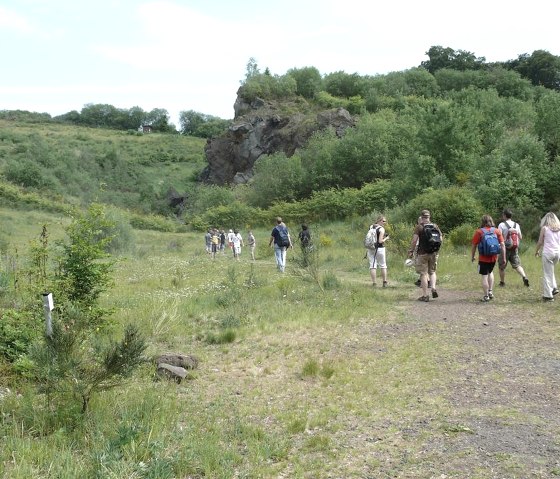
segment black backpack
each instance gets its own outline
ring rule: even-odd
[[[431,253],[438,252],[441,246],[442,242],[441,234],[438,228],[433,224],[429,223],[424,225],[419,239],[421,248],[425,253]]]

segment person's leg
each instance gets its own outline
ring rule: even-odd
[[[421,282],[422,296],[426,298],[428,297],[428,277],[429,277],[427,273],[422,273],[420,277]]]
[[[543,298],[553,298],[553,293],[555,281],[554,266],[554,257],[544,254],[542,256],[543,278]]]
[[[488,274],[488,295],[492,300],[493,296],[494,277],[494,276],[493,271]]]
[[[282,259],[281,248],[274,244],[274,250],[277,267],[279,271],[282,271]]]
[[[384,248],[380,248],[377,250],[376,257],[376,266],[380,268],[383,284],[385,288],[387,285],[387,272],[386,253],[386,249]]]
[[[428,284],[429,278],[428,271],[429,259],[429,255],[418,255],[416,259],[416,271],[420,276],[420,285],[422,292],[422,296],[418,300],[429,301],[428,290]]]
[[[376,269],[375,267],[371,267],[370,270],[370,275],[372,282],[373,286],[377,285],[376,284]]]
[[[286,259],[287,248],[286,247],[282,247],[281,250],[281,264],[282,264],[281,268],[281,272],[283,272],[285,271]]]
[[[487,274],[483,274],[485,275],[481,275],[482,279],[481,281],[484,297],[488,297],[489,283],[488,279],[489,275]]]
[[[519,255],[517,250],[516,250],[510,253],[510,262],[512,266],[513,269],[522,277],[524,285],[529,288],[529,281],[523,268],[520,263],[520,260]]]

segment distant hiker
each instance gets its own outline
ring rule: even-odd
[[[500,287],[505,286],[505,271],[508,261],[512,267],[522,278],[523,282],[526,287],[529,287],[529,281],[523,268],[520,263],[519,252],[519,245],[522,238],[521,230],[519,224],[512,220],[512,211],[509,209],[504,209],[502,216],[502,221],[498,227],[502,233],[506,251],[504,263],[500,255],[499,263]]]
[[[307,224],[302,224],[301,229],[298,235],[300,245],[302,254],[302,266],[306,268],[310,263],[310,254],[313,248],[311,236],[309,229]]]
[[[541,220],[541,228],[539,238],[536,247],[535,256],[542,255],[543,281],[543,301],[554,301],[554,296],[559,293],[555,275],[555,267],[560,260],[560,221],[554,213],[548,212]]]
[[[286,263],[286,252],[288,247],[293,247],[289,233],[289,230],[283,222],[281,217],[276,217],[276,225],[272,230],[269,242],[269,247],[273,244],[277,267],[280,272],[284,272]]]
[[[385,227],[387,221],[385,216],[381,215],[377,219],[375,223],[371,225],[366,238],[365,244],[367,251],[367,257],[369,261],[369,266],[370,274],[373,286],[376,286],[376,277],[377,267],[381,270],[383,285],[383,287],[387,287],[387,269],[385,243],[390,237],[386,234]]]
[[[255,254],[256,242],[255,236],[254,236],[252,231],[249,231],[248,234],[247,241],[247,245],[248,245],[250,249],[251,258],[254,262],[255,258]]]
[[[232,229],[229,229],[229,231],[227,235],[227,240],[229,248],[231,249],[234,254],[234,244],[233,240],[234,232]]]
[[[217,251],[218,251],[219,247],[219,242],[220,242],[219,238],[219,234],[218,230],[214,228],[212,231],[211,236],[211,254],[213,259],[215,259]]]
[[[212,232],[211,228],[208,228],[207,232],[205,235],[205,248],[207,253],[209,254],[211,253],[212,237]]]
[[[241,251],[241,247],[244,246],[243,240],[241,235],[237,229],[236,229],[232,232],[234,233],[232,237],[233,247],[233,255],[235,259],[239,260],[240,258]]]
[[[420,222],[416,226],[414,230],[408,253],[408,258],[413,258],[415,249],[417,248],[415,263],[416,272],[420,275],[422,294],[417,300],[427,302],[429,301],[428,289],[431,287],[431,294],[434,299],[438,297],[438,293],[436,287],[437,278],[436,274],[439,252],[442,242],[442,236],[441,231],[437,225],[431,222],[431,214],[429,210],[422,210],[420,217]]]
[[[492,217],[488,215],[482,216],[480,228],[475,231],[472,240],[471,262],[475,262],[475,254],[478,248],[478,271],[482,278],[482,287],[484,295],[481,301],[488,302],[494,298],[493,292],[494,280],[493,270],[499,254],[501,257],[501,261],[505,263],[505,248],[503,236],[501,230],[495,227]]]
[[[220,229],[219,237],[220,239],[220,244],[219,248],[221,252],[225,254],[225,250],[226,236],[224,229]]]

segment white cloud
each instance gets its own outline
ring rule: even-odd
[[[33,27],[26,17],[14,11],[0,6],[0,28],[4,28],[8,29],[13,30],[20,33],[29,34],[35,32]]]

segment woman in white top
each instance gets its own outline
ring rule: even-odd
[[[557,285],[554,267],[560,260],[560,221],[554,213],[549,212],[541,219],[541,227],[539,239],[536,246],[535,256],[542,254],[543,280],[543,300],[548,301],[554,301],[553,296],[559,293]]]

